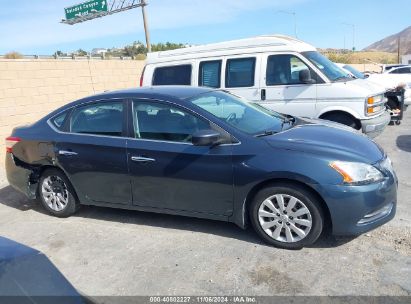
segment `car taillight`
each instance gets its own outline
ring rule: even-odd
[[[143,70],[140,77],[140,87],[144,86],[143,85],[143,82],[144,74],[146,66],[144,66]]]
[[[15,144],[21,141],[21,139],[17,137],[7,137],[5,141],[6,141],[6,152],[8,153],[12,153],[12,149]]]

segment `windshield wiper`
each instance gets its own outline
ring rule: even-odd
[[[295,122],[295,117],[291,116],[285,116],[287,117],[283,118],[283,120],[281,124],[281,129],[283,129],[285,124],[291,124]]]
[[[345,76],[340,76],[336,78],[332,81],[338,81],[343,79],[347,79],[348,80],[353,79],[353,78]]]
[[[278,132],[271,130],[266,130],[261,133],[255,135],[255,137],[260,137],[272,135],[276,133],[278,133]]]

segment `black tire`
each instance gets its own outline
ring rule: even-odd
[[[38,186],[38,195],[43,206],[49,213],[57,217],[62,217],[60,218],[68,217],[75,213],[79,209],[80,205],[73,187],[67,177],[60,170],[51,168],[44,171],[40,179]],[[43,194],[42,190],[42,186],[44,182],[47,178],[54,179],[61,187],[61,189],[67,190],[65,199],[67,203],[66,203],[65,207],[60,210],[55,210],[49,206],[49,205],[46,201],[46,195]]]
[[[360,130],[360,126],[358,122],[355,118],[348,114],[342,113],[332,113],[323,117],[323,119],[328,120],[335,122],[340,123],[358,130],[359,128]]]
[[[299,249],[305,246],[313,244],[318,238],[323,230],[324,222],[324,215],[317,197],[301,186],[289,183],[284,183],[282,184],[277,184],[264,188],[257,193],[252,202],[249,210],[251,222],[258,235],[266,242],[276,247],[287,249]],[[306,206],[310,213],[312,223],[309,231],[304,238],[293,242],[279,241],[268,235],[261,226],[259,218],[259,209],[263,202],[268,198],[277,194],[282,194],[296,198]],[[280,229],[283,236],[285,233],[286,227]]]

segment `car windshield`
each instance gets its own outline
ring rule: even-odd
[[[354,75],[355,78],[360,79],[364,79],[366,78],[365,75],[353,67],[349,65],[344,65],[343,68],[347,70]]]
[[[352,80],[352,78],[348,76],[348,74],[335,64],[326,57],[319,53],[320,52],[313,51],[309,51],[307,52],[303,52],[302,54],[312,63],[331,81],[348,80]]]
[[[208,112],[219,119],[224,121],[234,127],[248,134],[260,136],[265,135],[269,135],[281,131],[285,122],[289,122],[289,119],[282,115],[258,105],[254,104],[232,94],[221,91],[213,91],[191,97],[190,102]]]

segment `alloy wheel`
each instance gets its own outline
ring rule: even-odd
[[[57,176],[53,175],[46,177],[43,181],[41,188],[42,195],[44,200],[48,207],[55,211],[62,211],[67,206],[68,202],[68,191],[67,186],[61,178]]]
[[[265,199],[261,204],[258,210],[258,219],[261,227],[267,235],[277,241],[288,243],[292,243],[297,242],[305,238],[310,232],[312,225],[312,217],[310,211],[304,203],[299,199],[293,196],[285,194],[276,194]]]

